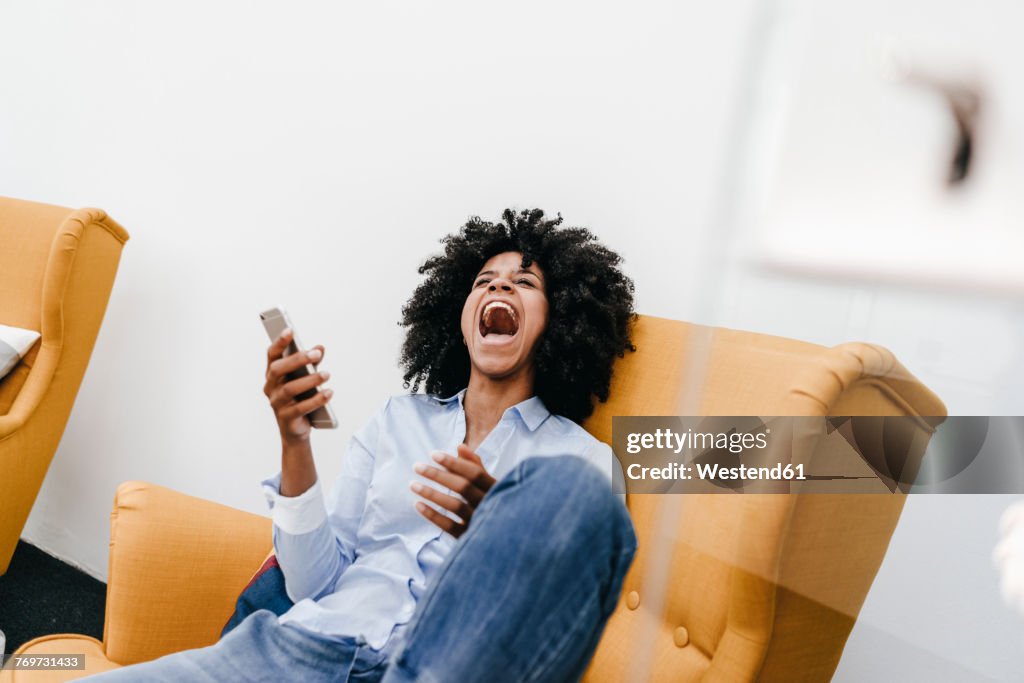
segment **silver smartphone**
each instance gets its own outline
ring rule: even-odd
[[[289,356],[304,348],[300,341],[294,326],[283,308],[275,307],[261,313],[260,317],[271,341],[275,341],[285,329],[292,328],[292,341],[284,351],[284,357]],[[305,415],[314,428],[330,429],[337,428],[338,423],[329,403]],[[312,364],[307,364],[285,376],[288,382],[317,372]],[[314,397],[320,390],[319,386],[295,396],[295,401],[301,401]]]

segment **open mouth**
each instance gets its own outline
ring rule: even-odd
[[[484,338],[490,335],[502,335],[513,336],[519,331],[519,322],[515,310],[508,304],[501,301],[492,301],[485,306],[482,312],[479,325],[479,331]]]

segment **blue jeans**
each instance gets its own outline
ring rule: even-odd
[[[401,683],[575,681],[583,674],[621,591],[622,582],[637,546],[629,515],[599,471],[578,457],[528,458],[494,486],[477,509],[468,531],[460,538],[419,603],[391,658],[350,638],[329,639],[290,625],[281,625],[267,609],[252,613],[216,644],[91,677],[90,681],[113,683],[120,681],[335,681]]]

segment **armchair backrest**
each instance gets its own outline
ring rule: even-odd
[[[700,495],[644,495],[627,498],[639,539],[638,553],[624,585],[620,604],[610,620],[588,674],[586,681],[830,681],[848,636],[886,550],[904,501],[904,494]],[[609,402],[599,405],[585,426],[597,437],[611,444],[611,417],[617,415],[946,415],[942,402],[903,368],[885,348],[864,344],[845,344],[831,349],[788,339],[642,316],[633,330],[637,351],[617,362]],[[929,422],[921,421],[921,429],[930,434]]]

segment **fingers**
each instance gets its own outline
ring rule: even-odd
[[[313,349],[292,354],[286,357],[279,358],[271,362],[268,366],[265,393],[270,394],[266,389],[277,385],[283,382],[286,375],[298,369],[307,364],[317,364],[321,361],[323,354],[320,348],[314,347]]]
[[[413,482],[410,486],[414,492],[443,509],[452,512],[463,520],[462,524],[450,518],[423,502],[417,502],[416,507],[420,514],[440,528],[457,538],[468,528],[473,512],[496,481],[486,471],[479,456],[463,444],[457,448],[458,457],[439,452],[431,453],[432,459],[443,467],[439,468],[417,463],[413,469],[419,474],[438,483],[462,497],[449,495],[432,487]]]
[[[285,358],[284,354],[289,344],[293,341],[294,335],[291,328],[286,328],[271,344],[268,348],[267,353],[268,375],[272,364],[276,361]],[[316,345],[306,352],[319,351],[320,356],[316,361],[312,361],[314,365],[318,365],[322,360],[325,350],[324,345]],[[299,353],[289,357],[300,356],[303,354]]]
[[[441,452],[435,452],[431,454],[432,459],[453,474],[457,474],[469,480],[472,484],[486,493],[494,484],[496,480],[490,476],[479,462],[479,457],[476,462],[468,458],[457,458]]]
[[[295,403],[291,406],[278,411],[279,419],[286,420],[294,419],[296,417],[307,415],[317,409],[327,404],[333,395],[333,390],[329,389],[325,390],[308,399]]]
[[[293,336],[293,332],[290,328],[286,328],[272,343],[268,348],[267,357],[268,367],[274,361],[282,357],[285,349],[292,340]]]
[[[410,485],[411,490],[418,495],[453,513],[468,524],[473,513],[473,509],[465,500],[448,495],[432,487],[421,484],[413,481]]]
[[[456,538],[460,537],[467,527],[443,515],[424,503],[422,502],[416,502],[416,510],[428,520],[444,531]]]
[[[271,405],[275,408],[282,406],[301,394],[325,383],[330,377],[330,373],[326,371],[320,371],[285,383],[277,386],[271,393],[270,398]]]
[[[457,455],[462,458],[468,459],[483,467],[483,463],[479,456],[464,443],[457,446]]]
[[[319,348],[315,347],[305,351],[301,351],[279,359],[272,362],[269,367],[269,376],[283,377],[307,364],[317,364],[321,361],[323,353]]]
[[[466,477],[420,463],[416,463],[413,468],[417,473],[438,483],[442,486],[458,494],[475,507],[480,503],[486,492],[477,487]]]
[[[323,345],[316,345],[310,350],[318,350],[320,353],[320,359],[313,363],[314,367],[318,367],[321,362],[325,353],[325,349]]]

